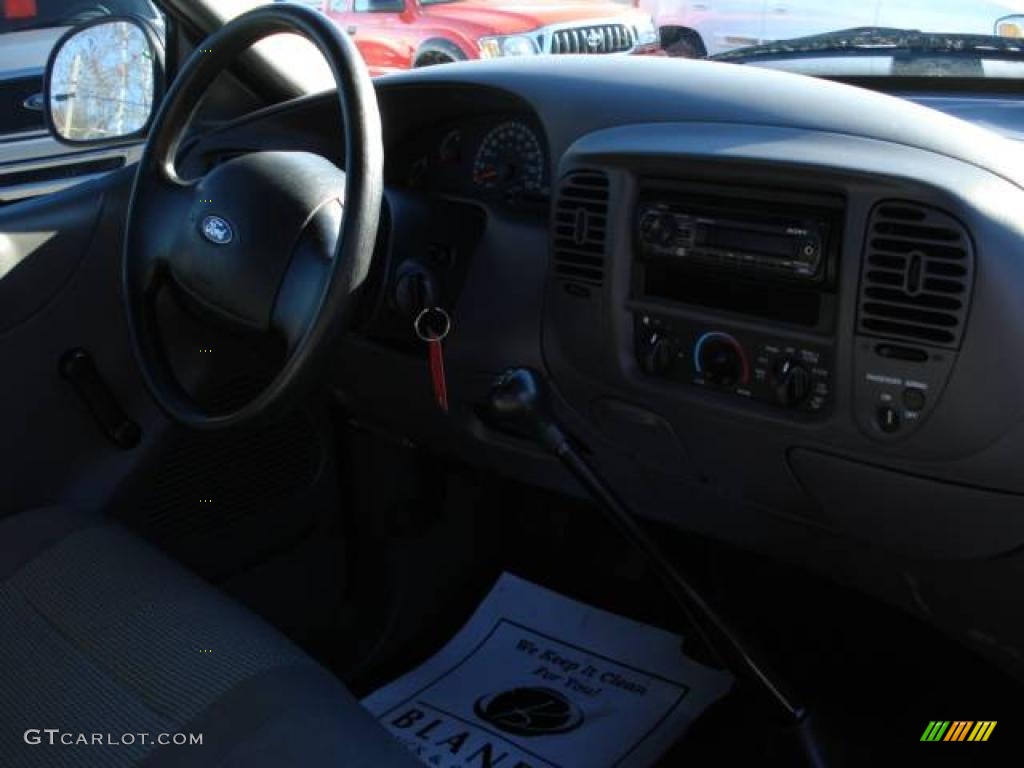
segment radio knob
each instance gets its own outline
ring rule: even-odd
[[[667,246],[674,240],[676,225],[674,217],[668,212],[652,212],[645,214],[641,223],[641,233],[644,241],[651,244],[661,246]]]
[[[788,407],[795,407],[804,402],[811,392],[812,386],[812,378],[810,373],[804,366],[789,358],[785,358],[777,364],[775,371],[775,386],[777,395],[781,404]]]
[[[674,343],[667,338],[659,337],[654,337],[643,357],[643,367],[650,374],[659,376],[668,374],[673,367],[676,348]]]

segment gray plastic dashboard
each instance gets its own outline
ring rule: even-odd
[[[602,280],[570,290],[556,271],[550,218],[522,217],[483,205],[483,231],[468,255],[454,306],[455,327],[447,345],[454,408],[450,418],[433,412],[424,363],[414,347],[396,348],[355,333],[340,351],[335,384],[340,397],[359,417],[418,441],[535,482],[563,484],[559,469],[529,445],[490,431],[477,415],[492,376],[511,365],[532,365],[552,379],[563,416],[621,492],[651,517],[769,550],[774,539],[793,544],[792,523],[904,556],[959,560],[995,556],[1024,545],[1024,474],[1019,469],[1024,438],[1024,367],[1015,351],[1024,348],[1024,167],[1017,144],[993,132],[912,102],[840,84],[736,65],[644,59],[605,61],[569,59],[455,64],[378,80],[387,151],[414,138],[422,126],[468,113],[531,113],[545,135],[554,186],[577,171],[600,173],[607,181],[606,236],[601,247]],[[636,208],[642,186],[651,180],[718,185],[742,197],[747,189],[842,201],[835,278],[828,304],[829,322],[811,328],[685,302],[652,301],[636,295]],[[953,344],[893,342],[924,351],[925,361],[884,358],[876,351],[887,335],[865,332],[861,320],[869,230],[883,205],[898,213],[910,208],[960,234],[969,263],[961,327]],[[824,349],[830,364],[827,406],[813,418],[731,393],[649,375],[637,358],[637,322],[646,315],[710,332],[755,338],[761,346]],[[196,154],[234,146],[255,148],[268,136],[341,158],[332,129],[338,110],[327,97],[310,97],[265,111],[213,134],[198,145]],[[899,430],[879,429],[879,409],[890,401],[899,412]],[[906,411],[901,399],[907,386],[925,388],[925,406]],[[391,188],[392,227],[402,226],[399,203],[410,193]],[[393,248],[386,255],[394,263],[410,256]]]

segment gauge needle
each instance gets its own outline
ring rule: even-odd
[[[497,177],[498,173],[497,169],[492,167],[481,171],[477,173],[477,179],[482,181],[483,180],[491,179]]]

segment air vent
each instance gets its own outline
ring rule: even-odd
[[[940,347],[955,348],[959,346],[967,314],[973,278],[974,256],[970,237],[962,225],[946,213],[913,203],[892,201],[880,204],[872,212],[862,274],[859,321],[860,332],[874,336],[918,342]]]
[[[604,173],[593,171],[576,171],[564,177],[559,188],[554,211],[553,233],[554,267],[556,275],[564,281],[599,286],[603,283],[604,272],[608,198],[608,180]]]

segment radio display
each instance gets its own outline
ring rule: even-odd
[[[697,240],[697,246],[704,245],[718,250],[729,251],[738,251],[782,259],[796,257],[799,244],[792,236],[782,236],[761,232],[733,229],[722,226],[702,228]]]

